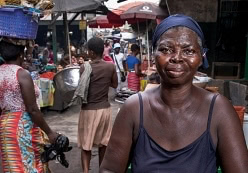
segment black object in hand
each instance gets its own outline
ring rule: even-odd
[[[73,147],[69,146],[69,141],[68,137],[65,136],[60,134],[56,139],[54,144],[49,144],[44,146],[45,151],[42,153],[41,157],[41,161],[44,163],[48,162],[48,161],[57,159],[64,167],[68,168],[69,166],[69,164],[67,160],[66,159],[64,152],[67,152],[71,150],[72,148]]]

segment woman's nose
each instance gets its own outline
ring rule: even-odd
[[[171,63],[175,63],[175,64],[179,63],[183,63],[183,61],[180,51],[179,51],[171,57],[169,61]]]

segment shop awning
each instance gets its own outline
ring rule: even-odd
[[[55,4],[54,8],[51,10],[54,12],[85,12],[95,10],[103,6],[102,4],[103,0],[53,0]]]

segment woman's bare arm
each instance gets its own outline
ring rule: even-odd
[[[119,112],[115,121],[110,140],[102,163],[100,169],[100,173],[124,173],[126,170],[128,166],[129,156],[133,142],[134,130],[134,122],[135,117],[140,117],[136,114],[139,114],[137,110],[137,105],[138,101],[137,96],[132,96],[131,98],[127,100]]]
[[[140,77],[144,77],[146,75],[141,72],[141,65],[139,64],[135,64],[135,71],[136,75]]]
[[[46,122],[43,117],[43,115],[39,109],[37,104],[35,95],[34,86],[32,79],[29,73],[25,70],[22,69],[18,71],[18,79],[20,86],[22,95],[26,109],[26,110],[31,116],[32,121],[42,129],[48,136],[51,143],[53,143],[55,140],[58,134],[52,131]]]
[[[217,134],[217,151],[220,161],[223,172],[228,173],[234,173],[232,172],[240,173],[244,173],[248,172],[248,151],[245,142],[245,140],[241,124],[237,114],[230,102],[225,98],[222,96],[218,96],[216,102],[215,108],[216,108],[215,112],[218,117]]]
[[[115,66],[113,72],[113,73],[111,81],[111,85],[109,85],[113,88],[117,88],[118,86],[118,79],[117,74],[115,68]]]

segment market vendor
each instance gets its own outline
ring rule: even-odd
[[[197,70],[201,64],[204,53],[204,45],[205,41],[203,33],[200,27],[196,21],[188,16],[178,14],[172,15],[165,19],[156,27],[153,38],[154,55],[158,72],[161,78],[161,85],[136,95],[127,100],[117,115],[114,126],[106,153],[100,169],[100,173],[114,172],[116,173],[125,172],[131,161],[131,171],[135,173],[139,172],[188,173],[216,173],[219,165],[224,172],[233,173],[247,173],[248,167],[248,153],[241,124],[236,112],[229,100],[220,94],[212,93],[193,85],[192,81]]]
[[[146,75],[141,72],[141,62],[137,57],[137,56],[140,52],[140,47],[136,44],[132,44],[131,48],[131,52],[130,55],[127,56],[126,61],[126,68],[128,71],[128,88],[131,90],[136,91],[140,91],[140,77],[142,77]]]
[[[80,67],[83,63],[84,65],[84,59],[83,55],[79,55],[77,59],[77,63]]]

